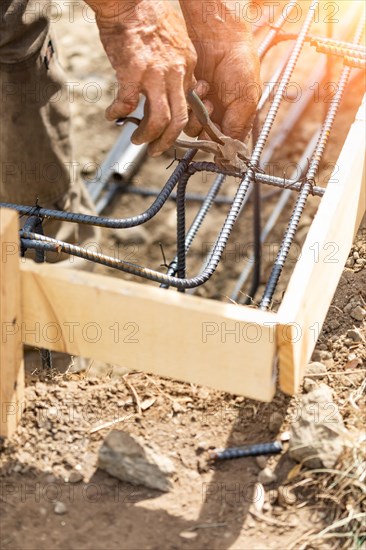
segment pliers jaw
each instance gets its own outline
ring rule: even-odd
[[[178,146],[189,148],[193,148],[214,154],[215,161],[220,167],[226,170],[232,170],[242,173],[246,168],[249,161],[247,148],[245,144],[239,140],[222,134],[211,119],[205,106],[197,94],[192,90],[188,93],[187,100],[194,114],[202,126],[207,135],[212,139],[212,141],[206,140],[183,140],[179,139],[174,143]]]

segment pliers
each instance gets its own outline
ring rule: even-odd
[[[186,148],[195,148],[215,155],[215,162],[222,168],[226,170],[233,170],[243,172],[250,161],[247,148],[245,144],[239,140],[224,135],[216,126],[211,119],[205,106],[198,95],[194,90],[189,90],[187,97],[188,102],[194,114],[212,141],[208,140],[189,140],[177,139],[174,145]]]
[[[190,90],[187,95],[187,100],[194,114],[212,141],[208,140],[190,140],[178,139],[173,143],[177,146],[187,148],[193,148],[214,154],[215,161],[222,169],[243,172],[250,162],[246,145],[239,140],[224,135],[216,126],[211,119],[207,110],[200,98],[194,90]],[[126,122],[132,122],[138,125],[142,121],[135,117],[130,116],[116,120],[116,125],[122,125]]]

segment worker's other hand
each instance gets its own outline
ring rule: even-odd
[[[183,0],[181,6],[186,20],[188,31],[196,50],[198,57],[195,76],[199,82],[197,86],[197,92],[204,101],[213,121],[220,126],[221,131],[226,135],[243,141],[250,130],[261,94],[260,71],[259,59],[253,43],[252,31],[250,25],[239,16],[243,12],[238,11],[238,2],[222,2],[218,0],[207,6],[203,0]],[[185,132],[192,137],[200,134],[201,128],[196,118],[191,113]],[[231,16],[236,11],[237,17]]]
[[[146,96],[144,118],[131,138],[134,144],[149,143],[149,153],[154,156],[161,154],[171,146],[187,123],[188,117],[186,98],[187,91],[195,85],[194,70],[196,62],[195,50],[188,36],[184,20],[172,7],[169,2],[154,0],[119,1],[99,0],[95,2],[91,0],[90,4],[96,13],[96,19],[102,42],[111,63],[116,72],[118,83],[118,90],[115,100],[107,109],[106,116],[109,120],[126,117],[137,107],[140,92]]]

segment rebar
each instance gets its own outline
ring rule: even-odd
[[[277,285],[297,229],[299,221],[305,206],[308,196],[311,191],[319,165],[329,138],[331,130],[349,78],[351,69],[348,67],[344,67],[338,81],[337,90],[331,101],[329,109],[325,120],[322,126],[320,136],[306,176],[306,181],[301,190],[297,199],[279,251],[266,286],[260,305],[260,310],[265,310],[269,308]],[[360,41],[363,33],[364,23],[362,20],[356,32],[354,40],[356,44]]]
[[[281,453],[283,449],[283,444],[279,441],[275,441],[268,443],[262,443],[224,449],[210,452],[210,459],[218,461],[230,459],[240,458],[252,456],[256,456],[273,455]]]
[[[112,218],[60,211],[36,206],[26,206],[10,203],[0,202],[0,207],[5,207],[13,209],[17,211],[21,214],[30,216],[34,215],[46,218],[74,223],[92,225],[108,228],[120,229],[134,227],[145,223],[154,217],[162,208],[168,199],[171,192],[177,184],[179,179],[186,170],[190,162],[196,153],[194,150],[189,150],[184,156],[169,178],[158,196],[150,207],[144,212],[138,215],[126,218]]]
[[[275,22],[271,27],[266,37],[261,44],[258,49],[258,55],[261,60],[272,45],[278,33],[282,28],[291,14],[294,8],[297,7],[297,0],[293,0],[286,5],[286,11],[281,9],[281,14]]]

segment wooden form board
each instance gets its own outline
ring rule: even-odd
[[[2,252],[1,304],[2,328],[6,325],[8,332],[1,349],[1,407],[5,403],[12,403],[17,414],[7,415],[0,435],[10,435],[15,428],[21,411],[23,398],[23,372],[21,360],[21,343],[82,356],[216,388],[264,401],[271,401],[275,391],[276,363],[279,359],[280,388],[291,395],[298,390],[304,368],[310,357],[336,288],[356,230],[365,211],[366,195],[364,172],[364,155],[365,141],[363,104],[348,136],[337,164],[338,171],[330,181],[306,240],[278,313],[263,312],[246,307],[221,303],[114,278],[61,268],[56,265],[38,265],[31,262],[20,263],[17,254],[8,255],[8,247],[17,243],[17,216],[15,212],[0,211],[2,250],[7,250],[7,261],[3,262]]]
[[[278,341],[280,380],[280,387],[285,392],[291,394],[296,392],[301,382],[305,367],[311,356],[347,259],[355,235],[366,209],[365,154],[365,98],[350,130],[338,160],[335,171],[330,180],[301,251],[301,255],[295,267],[278,313],[279,326],[278,331]]]
[[[106,362],[200,384],[266,401],[272,400],[275,390],[275,379],[273,369],[276,347],[274,329],[275,315],[229,304],[225,304],[105,276],[62,268],[52,265],[27,264],[21,266],[22,276],[22,316],[23,324],[20,328],[23,342],[30,345],[87,357]]]
[[[21,321],[21,301],[20,290],[21,286],[19,260],[18,214],[14,211],[2,209],[0,213],[0,315],[1,333],[0,356],[0,437],[10,437],[16,428],[24,406],[24,378],[23,357],[20,332],[15,329]]]

